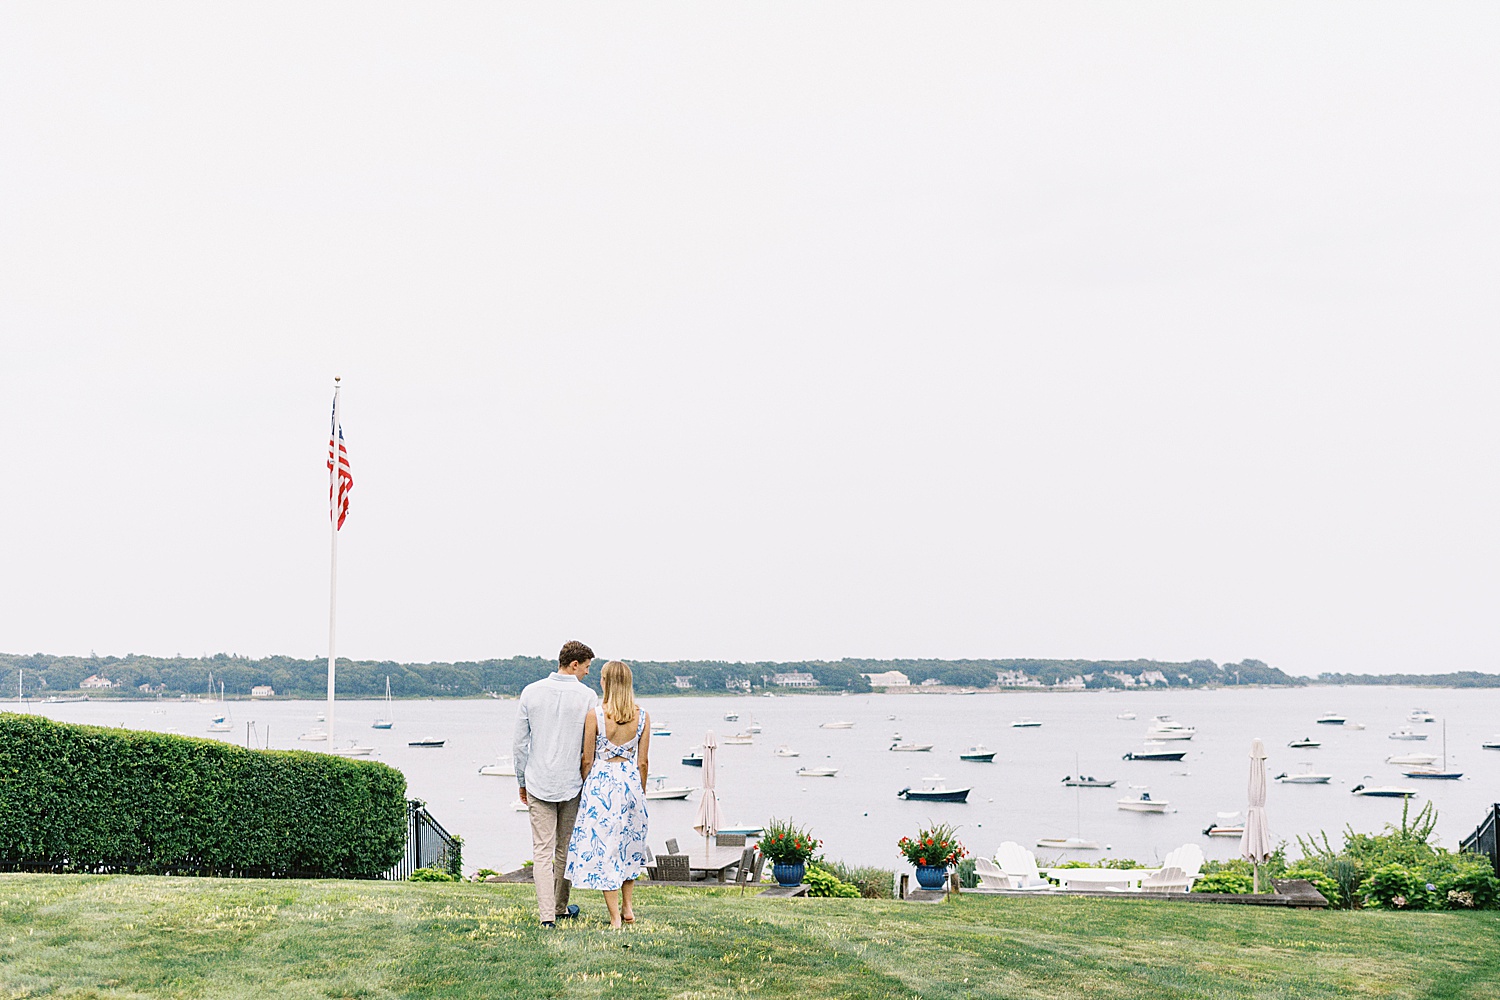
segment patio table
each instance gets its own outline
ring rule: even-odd
[[[1077,888],[1101,889],[1114,888],[1140,890],[1142,881],[1154,870],[1144,869],[1130,869],[1071,868],[1065,869],[1054,868],[1046,870],[1045,874],[1060,881],[1062,889]]]

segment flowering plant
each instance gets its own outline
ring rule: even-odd
[[[771,819],[759,841],[759,847],[762,853],[775,864],[794,864],[805,863],[814,856],[819,844],[808,832],[791,822]]]
[[[940,824],[919,830],[915,838],[902,837],[897,846],[909,863],[915,866],[946,868],[957,863],[969,853],[955,837],[955,828],[949,824]]]

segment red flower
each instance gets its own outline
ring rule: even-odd
[[[918,859],[918,863],[923,866],[927,866],[927,861],[925,857]]]

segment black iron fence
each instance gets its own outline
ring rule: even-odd
[[[405,880],[418,868],[435,868],[460,876],[462,868],[461,840],[450,833],[428,813],[422,800],[409,800],[406,850],[402,861],[385,873],[384,878],[390,880]]]
[[[1490,859],[1497,875],[1500,875],[1500,845],[1497,845],[1497,830],[1500,830],[1500,803],[1493,804],[1490,812],[1471,835],[1463,839],[1460,846],[1463,851],[1487,855]]]

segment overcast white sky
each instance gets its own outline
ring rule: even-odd
[[[326,649],[328,547],[324,456],[332,377],[340,373],[356,488],[340,547],[340,653],[411,661],[552,653],[569,637],[625,658],[772,659],[917,656],[1258,657],[1292,672],[1500,670],[1500,478],[1496,465],[1500,407],[1500,7],[1486,3],[1330,4],[28,4],[0,6],[0,650],[321,655]]]

